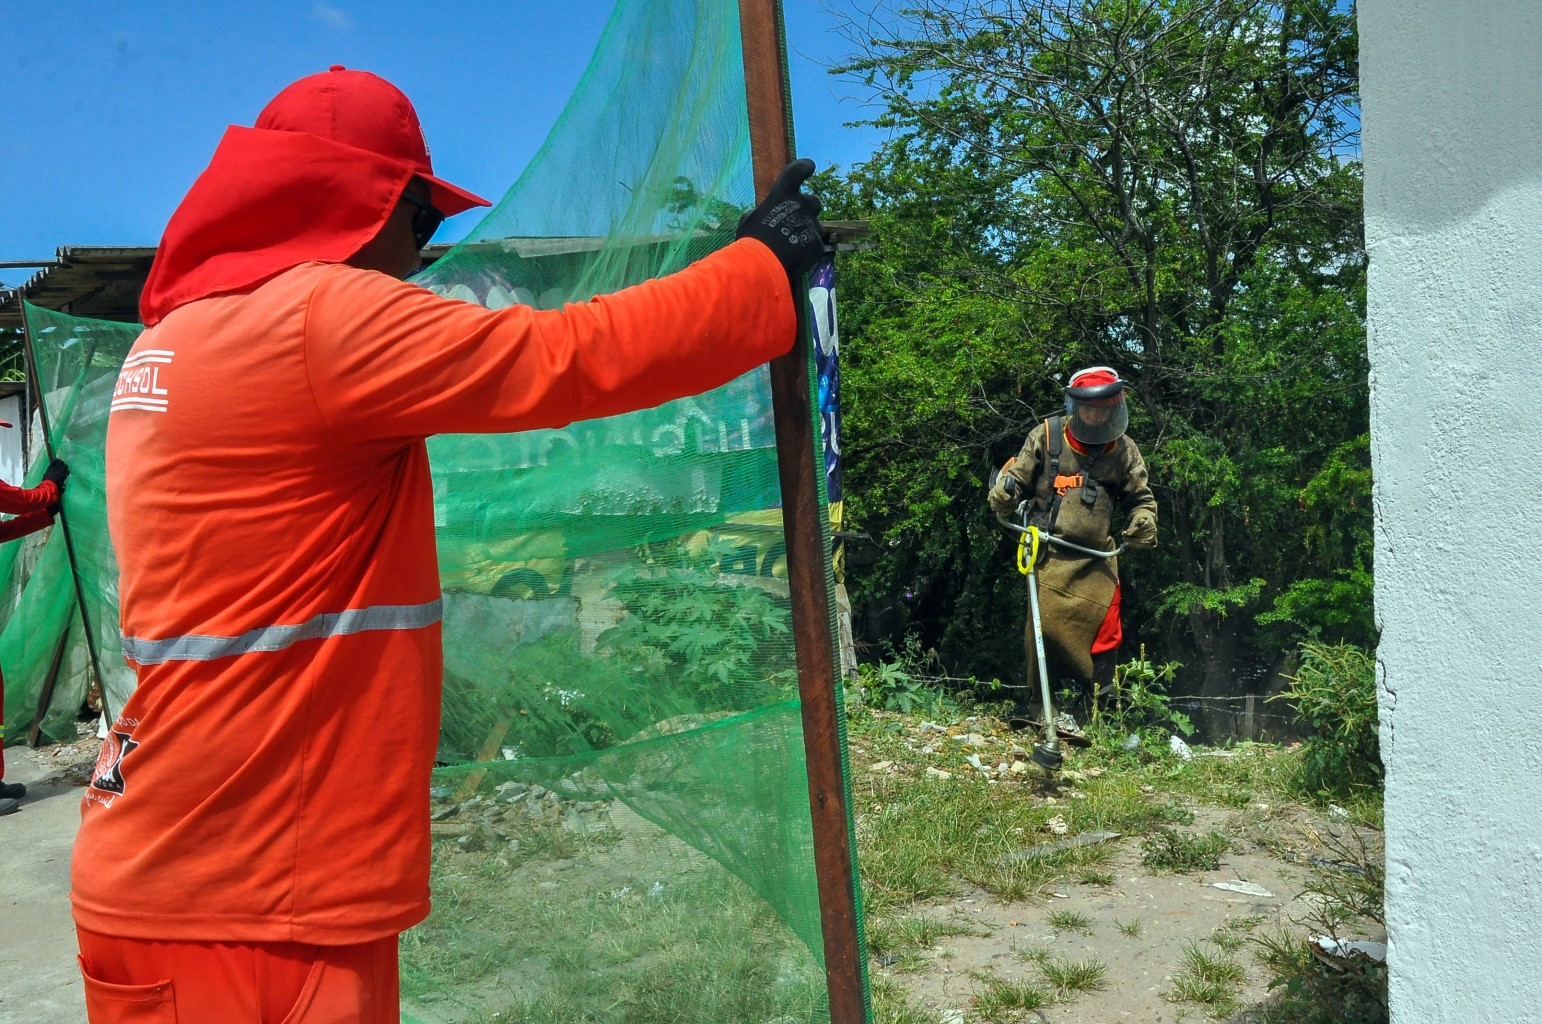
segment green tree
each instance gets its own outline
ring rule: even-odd
[[[1368,476],[1348,471],[1367,423],[1355,12],[1336,0],[909,0],[904,10],[870,9],[850,24],[861,54],[844,68],[883,98],[890,141],[848,176],[824,179],[832,211],[871,219],[879,249],[847,261],[841,285],[849,394],[848,432],[852,513],[891,544],[867,585],[884,594],[912,590],[920,626],[953,657],[1007,656],[1019,641],[1021,597],[981,503],[987,468],[1014,452],[1032,421],[1055,410],[1065,371],[1090,362],[1115,365],[1134,387],[1132,434],[1143,444],[1161,505],[1164,547],[1137,559],[1129,615],[1167,656],[1204,668],[1203,693],[1230,694],[1266,619],[1270,644],[1293,632],[1367,643],[1368,622],[1328,614],[1369,581]],[[1312,592],[1311,580],[1340,587],[1337,595]],[[918,565],[931,574],[898,585]],[[971,642],[981,630],[1001,644]]]

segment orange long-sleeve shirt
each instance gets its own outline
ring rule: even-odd
[[[420,921],[428,913],[428,781],[440,727],[441,635],[430,476],[424,438],[439,432],[513,432],[641,408],[720,385],[790,348],[795,320],[786,273],[765,246],[746,239],[667,277],[558,311],[483,310],[374,273],[337,265],[303,264],[245,293],[207,298],[182,306],[138,339],[119,378],[107,435],[107,514],[119,565],[122,641],[139,686],[113,727],[85,798],[72,871],[75,918],[93,932],[145,938],[353,944],[388,935]]]

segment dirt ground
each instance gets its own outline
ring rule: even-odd
[[[1016,983],[1043,985],[1033,964],[1019,954],[1039,950],[1073,961],[1099,960],[1109,968],[1101,990],[1074,993],[1027,1016],[1053,1024],[1106,1024],[1125,1020],[1151,1024],[1210,1020],[1203,1006],[1170,999],[1186,947],[1197,942],[1210,955],[1221,951],[1205,940],[1228,925],[1239,936],[1299,929],[1292,921],[1304,909],[1297,901],[1306,872],[1258,849],[1224,855],[1219,870],[1186,875],[1157,873],[1142,866],[1140,845],[1135,839],[1114,840],[1115,854],[1098,868],[1114,876],[1113,884],[1101,885],[1068,880],[1050,887],[1050,900],[1007,904],[979,890],[925,910],[940,920],[970,926],[976,934],[941,939],[923,971],[900,973],[874,964],[874,975],[888,977],[921,1005],[935,1012],[940,1022],[977,1019],[970,997],[981,988],[980,975],[987,974]],[[1244,948],[1232,956],[1248,973],[1237,1000],[1247,1007],[1266,999],[1269,978]],[[1225,829],[1233,815],[1221,809],[1197,808],[1194,830]],[[1050,914],[1079,913],[1089,920],[1085,931],[1058,931],[1050,922]],[[1213,884],[1237,881],[1259,885],[1271,895],[1250,895],[1213,888]],[[1138,934],[1126,934],[1119,925],[1133,929],[1138,921]]]
[[[941,938],[917,969],[875,962],[872,975],[893,982],[940,1024],[964,1024],[982,1019],[973,999],[985,977],[1043,986],[1031,957],[1044,953],[1070,960],[1096,960],[1108,965],[1102,988],[1068,994],[1021,1018],[1052,1024],[1197,1022],[1209,1019],[1203,1006],[1171,999],[1185,950],[1195,944],[1214,955],[1220,950],[1208,941],[1221,928],[1243,937],[1301,929],[1297,921],[1307,909],[1298,898],[1323,832],[1337,827],[1301,807],[1277,808],[1263,822],[1226,807],[1195,807],[1194,830],[1223,830],[1239,837],[1217,870],[1194,874],[1162,874],[1142,866],[1138,839],[1111,839],[1112,856],[1098,867],[1107,884],[1070,880],[1050,886],[1049,898],[1009,904],[977,889],[915,910],[918,914],[969,927],[969,934]],[[78,796],[95,758],[97,740],[88,735],[70,746],[7,749],[7,780],[25,783],[30,791],[19,812],[0,819],[0,1022],[7,1024],[85,1024],[68,901],[68,862],[78,817]],[[1268,975],[1244,947],[1232,955],[1247,970],[1239,1004],[1254,1006],[1267,996]],[[1056,929],[1049,920],[1056,912],[1083,914],[1086,923],[1076,930]],[[1268,896],[1220,890],[1214,884],[1240,881],[1263,887]],[[1264,825],[1268,842],[1258,841]]]

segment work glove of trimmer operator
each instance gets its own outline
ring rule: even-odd
[[[1004,465],[988,495],[988,503],[993,511],[1002,515],[1010,514],[1016,509],[1020,500],[1017,494],[1019,482],[1007,472],[1016,462],[1015,456]]]
[[[801,184],[814,172],[814,162],[801,158],[787,165],[779,175],[764,200],[740,219],[735,238],[754,238],[769,247],[790,274],[796,276],[806,272],[824,257],[823,233],[817,219],[821,206],[820,199],[801,191]]]
[[[1129,523],[1122,534],[1130,547],[1135,549],[1155,547],[1157,542],[1157,519],[1155,513],[1149,509],[1143,508],[1135,511],[1131,516]]]
[[[54,457],[50,462],[43,475],[43,481],[53,481],[61,490],[71,471],[66,463]]]

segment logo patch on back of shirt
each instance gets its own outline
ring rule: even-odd
[[[132,738],[133,729],[138,723],[138,719],[127,719],[120,717],[114,724],[102,746],[85,799],[101,803],[103,807],[110,807],[117,797],[125,793],[128,784],[123,772],[123,761],[141,744]]]
[[[175,351],[147,349],[130,355],[120,371],[110,411],[133,410],[164,413],[169,410],[169,380],[162,381],[161,369],[169,369]]]

